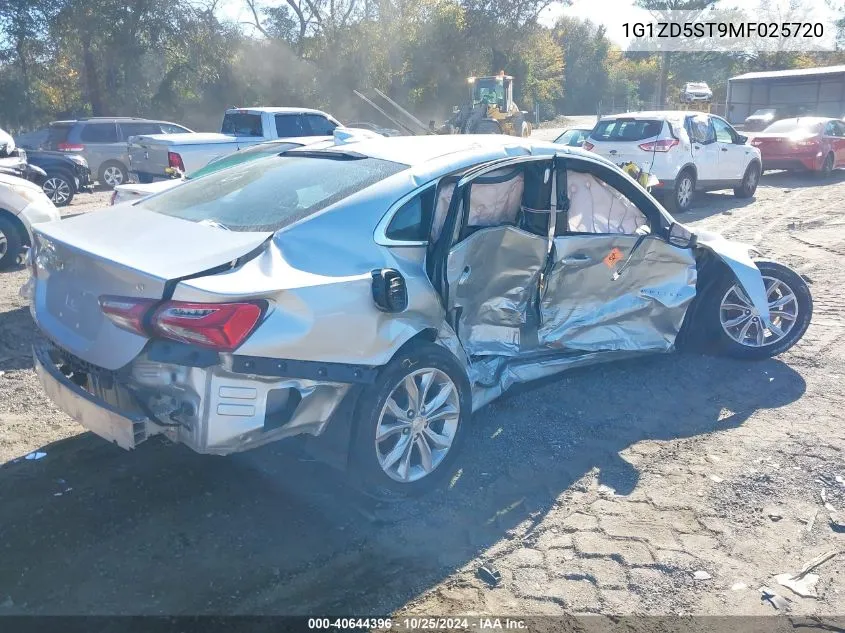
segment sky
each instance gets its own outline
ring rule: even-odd
[[[627,22],[649,21],[650,16],[648,12],[634,6],[633,0],[573,0],[570,7],[557,2],[549,6],[541,15],[541,23],[551,27],[560,15],[565,15],[587,19],[606,26],[608,38],[623,49],[627,47],[628,41],[625,37],[622,25]],[[753,15],[763,2],[770,11],[773,6],[782,5],[785,13],[790,0],[720,0],[718,4],[721,9],[740,8]],[[253,22],[244,0],[225,0],[220,9],[221,17],[238,22]],[[803,4],[812,10],[812,17],[819,20],[833,19],[833,13],[828,7],[825,0],[801,0]],[[281,4],[284,0],[263,0],[268,4]]]

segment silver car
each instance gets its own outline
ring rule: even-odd
[[[705,348],[752,360],[782,353],[802,337],[810,321],[813,301],[802,277],[779,263],[752,260],[747,247],[711,234],[695,234],[677,222],[648,193],[612,163],[577,148],[496,135],[383,138],[292,150],[222,170],[152,197],[34,229],[32,313],[46,340],[34,349],[37,372],[49,398],[88,429],[129,450],[157,433],[202,453],[229,454],[291,436],[305,435],[316,453],[349,470],[363,486],[396,494],[420,492],[452,473],[472,413],[513,386],[575,367],[646,353]]]

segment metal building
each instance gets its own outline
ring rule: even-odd
[[[728,79],[726,106],[726,118],[732,123],[741,123],[751,114],[760,108],[794,105],[807,105],[813,114],[841,118],[845,113],[845,65],[824,67],[748,73]]]

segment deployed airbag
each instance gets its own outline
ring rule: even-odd
[[[572,171],[567,171],[567,188],[570,204],[568,216],[568,231],[576,233],[595,233],[634,234],[637,228],[648,224],[647,218],[627,197],[591,174]]]

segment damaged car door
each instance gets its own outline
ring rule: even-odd
[[[515,356],[537,348],[538,314],[536,308],[540,280],[548,255],[548,222],[551,191],[551,159],[531,157],[497,163],[467,175],[459,182],[452,200],[445,232],[451,237],[443,287],[450,322],[469,356]]]
[[[565,352],[623,351],[627,352],[666,351],[672,349],[686,312],[695,295],[696,267],[693,249],[669,245],[666,222],[652,202],[625,177],[600,164],[569,158],[559,160],[556,173],[558,190],[565,195],[564,209],[556,215],[555,234],[549,270],[540,301],[541,324],[539,330],[539,342],[544,349]]]

